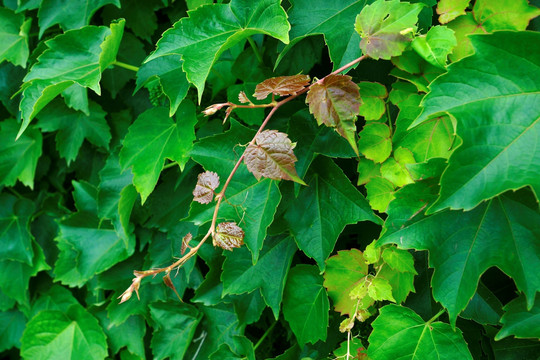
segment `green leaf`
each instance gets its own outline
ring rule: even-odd
[[[392,57],[401,55],[412,39],[412,35],[417,30],[418,15],[422,9],[423,4],[416,4],[402,3],[398,0],[377,0],[373,4],[365,6],[356,18],[355,28],[361,37],[360,47],[365,54],[374,59],[384,59],[388,60]]]
[[[381,212],[386,212],[388,207],[391,202],[395,197],[394,192],[396,187],[390,181],[382,177],[376,176],[371,179],[365,186],[367,191],[367,199],[372,209]]]
[[[288,33],[290,28],[285,11],[281,8],[279,0],[267,0],[259,1],[255,4],[247,0],[234,0],[229,4],[217,4],[200,7],[189,13],[189,18],[184,18],[175,23],[174,27],[166,31],[158,42],[156,50],[145,61],[149,61],[163,56],[180,55],[184,64],[178,64],[178,71],[184,70],[189,81],[198,89],[200,102],[210,69],[224,51],[246,38],[255,34],[267,34],[287,44],[289,40]]]
[[[407,165],[416,163],[413,155],[411,151],[405,148],[399,147],[394,152],[394,156],[387,159],[381,166],[380,170],[382,177],[392,182],[396,187],[401,187],[414,182],[407,168]]]
[[[329,303],[325,288],[323,286],[323,279],[316,266],[301,264],[296,266],[290,271],[284,293],[283,304],[283,313],[285,318],[290,325],[297,339],[300,347],[307,343],[315,343],[319,340],[325,341],[327,336]]]
[[[173,360],[179,360],[183,359],[188,347],[191,343],[197,326],[203,316],[192,306],[185,304],[157,302],[150,305],[150,313],[153,320],[157,323],[156,329],[153,333],[151,347],[154,358],[160,360],[165,358],[169,358]]]
[[[17,133],[19,126],[15,120],[9,119],[0,123],[0,185],[13,186],[18,179],[25,185],[33,189],[36,169],[38,160],[42,154],[42,135],[37,129],[31,128],[23,135],[16,140]]]
[[[415,94],[400,103],[400,111],[396,121],[396,128],[392,139],[395,147],[402,147],[410,150],[418,162],[424,162],[436,157],[447,158],[452,154],[455,139],[454,126],[451,119],[447,116],[440,116],[432,118],[409,130],[407,129],[421,111],[420,103],[421,99],[420,95]]]
[[[437,3],[437,7],[436,11],[439,16],[439,22],[442,24],[448,23],[450,21],[462,15],[465,15],[465,11],[469,4],[471,0],[441,0]]]
[[[73,29],[77,29],[89,24],[92,16],[97,10],[107,4],[113,4],[117,7],[120,7],[120,0],[87,0],[83,2],[76,2],[66,7],[62,0],[42,0],[39,9],[38,15],[40,31],[39,32],[39,37],[42,37],[46,29],[57,24],[65,31]]]
[[[267,305],[271,307],[275,317],[277,319],[289,268],[294,254],[296,250],[296,246],[290,237],[279,237],[275,238],[267,238],[257,263],[253,266],[249,251],[244,248],[237,249],[232,252],[226,254],[226,259],[223,265],[223,271],[221,278],[223,285],[223,296],[229,294],[243,294],[260,288],[261,293]]]
[[[339,311],[343,315],[354,315],[357,301],[352,299],[349,295],[351,291],[359,285],[365,278],[368,273],[368,266],[364,259],[362,252],[356,249],[351,250],[339,251],[338,254],[329,258],[326,263],[326,269],[324,275],[324,287],[328,290],[328,295],[332,300],[335,311]]]
[[[26,319],[22,312],[18,310],[12,310],[5,312],[0,312],[0,321],[3,325],[3,328],[0,332],[0,352],[3,352],[4,350],[8,350],[13,347],[20,348],[21,345],[20,340],[26,325]]]
[[[517,338],[529,338],[536,339],[540,338],[540,327],[538,326],[540,319],[540,299],[537,298],[532,307],[527,304],[529,302],[522,296],[506,304],[504,308],[505,312],[500,321],[503,325],[502,329],[495,335],[495,340],[500,340],[508,336],[512,335]]]
[[[291,30],[289,35],[292,40],[280,53],[276,62],[276,67],[292,47],[302,40],[309,36],[322,34],[329,51],[330,58],[333,63],[333,68],[336,69],[352,61],[357,58],[362,54],[358,46],[360,39],[358,35],[351,26],[356,16],[362,9],[367,1],[363,0],[294,0],[291,7],[288,12],[289,20],[291,24]]]
[[[391,60],[396,67],[389,74],[399,79],[405,80],[415,85],[418,90],[413,93],[422,92],[429,92],[428,86],[432,81],[444,72],[444,70],[431,64],[418,55],[415,51],[410,50],[397,57],[393,57]]]
[[[135,240],[133,236],[120,236],[110,222],[100,220],[97,215],[97,189],[93,188],[93,194],[85,194],[85,208],[79,207],[79,211],[70,215],[59,223],[59,233],[55,240],[60,250],[59,256],[54,268],[55,280],[71,286],[81,286],[97,274],[106,270],[129,256],[134,252]],[[74,198],[83,196],[83,187],[75,187]]]
[[[356,154],[358,154],[355,135],[356,131],[355,121],[358,114],[361,103],[360,95],[358,85],[351,81],[351,77],[346,75],[330,75],[324,78],[322,82],[313,84],[308,92],[305,102],[309,104],[309,111],[313,114],[319,125],[324,124],[330,127],[334,127],[337,132],[349,142]]]
[[[433,358],[442,359],[472,359],[466,343],[459,328],[455,331],[447,324],[440,322],[424,322],[420,316],[410,309],[395,305],[388,305],[380,309],[380,314],[373,323],[373,331],[369,338],[368,356],[373,360],[394,359],[429,359]]]
[[[113,325],[107,317],[107,312],[104,310],[96,314],[106,335],[110,345],[112,354],[117,354],[121,348],[126,347],[129,352],[143,359],[145,358],[144,338],[146,331],[146,321],[140,316],[132,316],[126,320],[123,324],[117,326]]]
[[[209,359],[211,354],[215,352],[222,344],[232,345],[237,335],[242,335],[243,331],[243,327],[239,326],[238,319],[231,305],[219,304],[218,306],[212,307],[202,307],[202,311],[204,315],[201,325],[203,330],[207,335],[202,347],[199,343],[192,343],[191,347],[196,349],[195,355],[188,352],[189,358],[196,360],[204,360]]]
[[[406,299],[410,292],[415,292],[414,281],[414,274],[417,272],[401,272],[393,270],[389,265],[383,265],[379,272],[377,276],[378,277],[387,281],[391,288],[391,295],[394,300],[397,304],[403,303]]]
[[[66,312],[68,308],[72,305],[79,303],[73,296],[69,290],[62,286],[55,284],[40,295],[35,301],[32,305],[31,313],[29,317],[31,318],[38,314],[39,312],[47,310],[57,310],[61,312]]]
[[[424,59],[434,66],[445,69],[448,55],[451,53],[453,48],[458,44],[455,36],[454,31],[444,26],[434,26],[429,30],[425,36],[416,37],[412,43],[412,48]]]
[[[33,236],[30,232],[29,223],[35,209],[33,202],[24,198],[18,199],[14,196],[6,193],[0,193],[0,241],[3,245],[0,248],[0,260],[9,260],[22,262],[31,266],[33,262],[34,253],[32,247]]]
[[[0,8],[0,64],[5,60],[25,68],[29,54],[28,37],[32,19],[25,19],[24,14],[18,14],[6,8]]]
[[[364,117],[365,120],[378,120],[382,117],[386,110],[385,107],[385,103],[384,99],[388,96],[388,93],[385,86],[379,83],[373,82],[364,82],[366,81],[358,83],[362,103],[359,109],[359,115]]]
[[[432,212],[446,208],[470,210],[481,202],[509,189],[517,189],[530,184],[536,194],[540,194],[540,149],[535,145],[538,137],[540,104],[537,93],[540,89],[540,34],[529,32],[499,32],[489,36],[479,36],[472,38],[476,54],[450,67],[449,72],[432,83],[430,92],[423,101],[424,110],[411,126],[417,125],[436,115],[450,112],[458,121],[457,134],[463,139],[463,143],[452,155],[447,169],[442,176],[440,197],[430,210]],[[523,71],[527,72],[527,77],[523,77]]]
[[[21,354],[23,358],[42,359],[60,358],[65,359],[82,359],[101,360],[107,356],[107,345],[105,335],[97,320],[80,305],[72,305],[64,312],[53,310],[46,310],[39,313],[29,321],[24,331],[21,341]]]
[[[480,281],[476,292],[464,311],[460,315],[460,317],[473,320],[480,324],[486,324],[497,325],[503,313],[503,308],[501,303],[495,295]]]
[[[31,121],[47,104],[63,91],[75,84],[92,89],[96,94],[101,95],[99,83],[103,71],[114,62],[122,36],[125,21],[121,20],[112,24],[110,28],[105,27],[88,26],[59,35],[46,42],[47,49],[41,54],[24,79],[24,83],[21,88],[22,94],[20,109],[23,121],[17,137],[20,137]]]
[[[41,247],[34,241],[32,243],[34,255],[32,266],[19,261],[5,260],[0,261],[0,267],[3,271],[0,271],[0,289],[2,293],[10,298],[15,300],[26,308],[29,308],[29,284],[30,278],[34,276],[40,271],[50,269],[49,265],[45,262],[45,256]]]
[[[371,221],[377,224],[381,221],[375,216],[364,197],[352,184],[342,171],[331,159],[320,157],[313,164],[310,169],[308,187],[302,188],[298,197],[285,212],[284,217],[300,249],[308,256],[315,259],[320,269],[323,270],[325,266],[324,262],[332,252],[339,235],[348,224],[354,224],[360,221]]]
[[[358,178],[357,185],[364,185],[368,183],[372,178],[381,176],[380,169],[380,164],[376,164],[371,160],[363,157],[358,160],[357,172],[359,176]]]
[[[185,74],[181,69],[183,62],[180,55],[171,54],[166,56],[162,56],[146,62],[140,67],[137,73],[136,87],[135,92],[157,78],[165,95],[169,100],[170,105],[169,116],[173,116],[176,112],[179,106],[188,93],[190,86]]]
[[[387,247],[382,253],[382,257],[385,263],[396,272],[408,272],[413,274],[417,274],[417,273],[414,267],[414,260],[411,254],[407,251],[401,250],[394,247]]]
[[[75,111],[68,108],[60,101],[56,100],[43,109],[38,117],[39,121],[37,125],[43,132],[47,132],[58,131],[56,135],[56,145],[61,157],[66,159],[68,165],[77,158],[80,147],[85,139],[96,146],[108,149],[111,138],[110,129],[105,119],[106,112],[96,103],[90,100],[89,105],[90,114],[89,116],[80,111]]]
[[[360,138],[358,142],[358,148],[363,155],[368,159],[372,160],[377,163],[382,163],[390,156],[392,149],[392,142],[390,136],[391,136],[389,127],[385,124],[379,123],[367,123],[359,134]]]
[[[367,289],[367,293],[369,297],[376,301],[388,300],[393,302],[397,301],[392,297],[392,288],[387,279],[376,277],[371,280],[371,281]]]
[[[133,182],[137,190],[141,195],[141,199],[143,204],[154,189],[164,165],[165,159],[178,162],[180,167],[183,168],[188,159],[194,138],[194,126],[196,121],[194,104],[186,100],[178,113],[176,123],[169,117],[167,109],[162,107],[149,109],[139,116],[135,122],[131,125],[124,141],[124,145],[120,153],[120,163],[124,169],[131,167],[134,175]]]
[[[466,306],[475,293],[481,274],[492,266],[496,266],[513,279],[518,289],[524,292],[527,297],[529,308],[533,305],[536,292],[540,290],[540,279],[534,275],[540,271],[540,254],[536,246],[540,233],[540,214],[521,204],[500,196],[468,212],[454,211],[446,211],[430,216],[414,216],[403,222],[392,223],[392,227],[387,230],[378,242],[380,244],[395,243],[401,248],[412,248],[418,250],[430,250],[429,263],[435,270],[432,280],[433,297],[448,309],[450,320],[454,324],[457,316]],[[416,196],[418,204],[425,198],[421,193]],[[400,216],[403,220],[408,218]]]
[[[540,15],[540,9],[529,5],[527,0],[518,0],[514,1],[500,0],[476,0],[472,12],[467,12],[465,16],[461,16],[448,24],[448,27],[455,31],[458,44],[450,58],[455,61],[472,54],[474,50],[468,35],[475,34],[485,34],[500,30],[513,30],[520,31],[525,30],[532,19]]]

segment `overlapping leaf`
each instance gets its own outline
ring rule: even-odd
[[[365,120],[376,120],[380,119],[385,112],[385,103],[384,99],[389,95],[386,89],[383,84],[372,82],[361,82],[358,84],[362,103],[359,109],[359,115],[364,117]]]
[[[276,67],[295,44],[309,36],[322,34],[328,47],[330,58],[333,64],[334,70],[352,61],[360,56],[361,52],[358,46],[360,38],[351,26],[355,18],[367,2],[367,0],[294,0],[291,7],[288,11],[288,15],[291,25],[291,29],[290,33],[291,41],[281,52],[276,62]]]
[[[223,295],[230,294],[241,294],[260,289],[262,295],[266,303],[272,310],[275,317],[278,317],[285,284],[294,253],[296,252],[296,247],[293,240],[290,236],[285,237],[281,236],[266,239],[265,244],[261,252],[260,257],[257,263],[253,265],[251,259],[251,255],[247,249],[241,248],[226,254],[226,259],[223,265],[223,271],[221,277],[223,284]]]
[[[280,96],[293,95],[304,89],[309,83],[310,79],[309,75],[304,75],[298,74],[300,75],[273,77],[265,80],[257,85],[253,96],[260,100],[267,98],[271,94]]]
[[[395,0],[378,0],[371,5],[367,5],[357,17],[355,24],[355,28],[361,37],[360,47],[364,53],[374,59],[385,59],[389,60],[391,57],[401,55],[412,39],[414,32],[417,28],[418,15],[422,9],[423,4],[412,4]]]
[[[189,17],[176,22],[173,28],[166,31],[158,43],[155,51],[147,58],[147,62],[165,56],[180,56],[184,63],[178,63],[177,69],[186,73],[187,79],[198,89],[200,101],[205,85],[205,81],[212,66],[223,52],[240,41],[254,34],[265,34],[276,38],[286,43],[289,41],[288,32],[290,27],[285,12],[281,7],[279,0],[265,0],[254,3],[247,0],[234,0],[229,4],[217,4],[210,6],[203,6],[189,13]],[[177,97],[172,92],[169,97]]]
[[[14,64],[25,68],[29,54],[28,39],[28,35],[31,23],[31,19],[25,19],[24,14],[16,14],[11,10],[6,8],[0,7],[0,63],[6,60]]]
[[[33,262],[34,253],[32,247],[32,243],[33,237],[30,232],[29,225],[30,219],[35,210],[34,205],[31,201],[25,198],[18,199],[14,196],[3,192],[0,196],[0,241],[3,245],[0,248],[0,260],[9,260],[21,262],[31,266]]]
[[[322,82],[314,84],[310,89],[306,98],[310,111],[316,119],[319,125],[324,124],[330,127],[334,127],[338,133],[346,139],[350,144],[355,152],[358,153],[355,136],[356,128],[355,123],[361,103],[358,85],[351,81],[351,77],[344,75],[329,75]]]
[[[48,28],[57,24],[65,31],[73,29],[78,29],[89,24],[94,13],[100,8],[108,4],[113,4],[119,8],[120,4],[120,0],[88,0],[80,2],[75,2],[66,7],[65,4],[62,0],[42,0],[39,9],[38,15],[40,31],[39,32],[40,39],[44,33]],[[58,10],[61,7],[62,11]]]
[[[439,16],[439,22],[442,24],[448,23],[450,21],[462,15],[465,15],[465,11],[471,0],[439,0],[437,6],[436,11]]]
[[[38,62],[34,64],[24,79],[20,108],[23,121],[17,137],[19,138],[36,114],[53,99],[71,86],[79,86],[92,89],[95,93],[100,94],[101,90],[99,84],[102,72],[115,61],[116,56],[122,37],[125,21],[121,19],[119,22],[111,24],[110,28],[104,27],[88,26],[59,35],[46,42],[47,48],[38,58]]]
[[[503,325],[502,329],[496,334],[495,339],[499,340],[511,335],[515,336],[517,338],[529,338],[536,339],[540,338],[540,328],[538,325],[540,322],[540,299],[537,298],[532,307],[528,306],[527,300],[524,297],[520,297],[506,304],[504,308],[505,312],[500,321]]]
[[[390,156],[392,149],[392,142],[390,138],[391,135],[389,127],[385,124],[379,123],[367,123],[359,134],[360,138],[358,142],[358,146],[361,153],[368,159],[372,160],[377,163],[382,163]]]
[[[89,105],[90,116],[80,111],[75,111],[68,108],[59,100],[56,100],[44,109],[38,116],[39,120],[38,126],[42,131],[47,132],[58,131],[56,134],[56,145],[61,157],[65,158],[68,164],[75,160],[82,144],[85,139],[97,146],[108,149],[109,144],[111,137],[110,129],[105,119],[106,112],[96,103],[90,100]]]
[[[411,126],[420,124],[434,116],[450,113],[458,120],[457,133],[464,143],[454,152],[449,161],[449,165],[442,178],[440,198],[429,211],[436,211],[449,207],[453,209],[471,209],[481,202],[505,191],[530,185],[538,196],[540,188],[540,149],[537,145],[540,129],[540,100],[540,34],[529,32],[498,32],[489,36],[477,36],[472,38],[477,53],[450,67],[450,72],[431,84],[431,91],[422,103],[424,110]]]
[[[354,315],[357,301],[352,299],[349,295],[352,290],[362,281],[368,273],[368,266],[364,259],[362,252],[356,249],[352,249],[345,251],[339,251],[338,254],[329,258],[326,263],[326,269],[324,275],[324,287],[328,290],[328,295],[333,301],[335,311],[339,311],[343,315]]]
[[[387,360],[399,358],[426,359],[435,357],[439,359],[473,359],[460,330],[454,331],[450,325],[440,322],[426,322],[411,309],[395,305],[388,305],[380,309],[380,314],[373,323],[373,331],[369,338],[368,356],[374,360]]]
[[[332,252],[339,235],[347,224],[353,224],[359,221],[371,221],[377,223],[381,222],[373,213],[362,194],[352,185],[340,168],[327,158],[317,158],[311,167],[311,179],[308,183],[308,187],[302,189],[298,197],[285,212],[284,217],[301,250],[307,255],[316,260],[320,270],[325,268],[324,262]]]
[[[430,266],[436,268],[432,279],[433,297],[448,309],[451,322],[454,323],[457,316],[467,305],[476,290],[480,275],[492,266],[496,266],[513,278],[518,288],[525,293],[529,307],[533,305],[536,292],[540,290],[540,279],[535,275],[540,269],[540,253],[536,243],[540,235],[540,214],[526,206],[504,197],[496,198],[468,212],[456,211],[445,211],[426,217],[420,213],[426,206],[425,199],[433,196],[433,187],[426,186],[424,190],[402,200],[417,205],[413,208],[401,207],[395,212],[389,212],[386,231],[377,244],[395,243],[401,248],[411,248],[419,250],[430,250]]]
[[[296,145],[292,143],[286,134],[275,130],[265,130],[258,134],[255,139],[255,144],[250,144],[247,148],[244,154],[244,161],[249,171],[253,173],[258,180],[262,177],[278,180],[281,179],[292,180],[301,184],[306,184],[298,176],[295,169],[294,164],[297,160],[293,150]]]
[[[435,26],[430,29],[426,35],[415,38],[412,43],[412,47],[420,56],[431,64],[440,68],[444,69],[446,65],[448,55],[452,52],[453,48],[458,44],[455,36],[454,31],[444,26]]]
[[[36,169],[38,160],[42,153],[42,135],[37,129],[31,128],[16,140],[19,124],[13,119],[10,119],[0,122],[0,185],[13,186],[18,179],[25,185],[33,189]]]
[[[189,154],[195,138],[194,127],[196,122],[195,107],[191,102],[185,100],[175,122],[169,117],[167,109],[162,107],[152,108],[142,113],[130,127],[120,154],[120,163],[124,169],[131,167],[134,175],[133,183],[141,195],[143,204],[154,189],[166,159],[178,162],[179,166],[183,167],[189,159]]]
[[[289,323],[298,341],[301,346],[309,342],[313,344],[319,340],[325,340],[327,335],[328,321],[329,303],[325,288],[323,286],[323,279],[316,266],[301,264],[296,266],[290,271],[284,293],[283,306],[283,313],[285,318]]]
[[[76,304],[69,307],[66,311],[50,310],[42,311],[29,321],[21,339],[21,354],[23,358],[42,359],[58,358],[67,359],[74,359],[74,355],[81,359],[99,360],[107,357],[107,345],[105,335],[97,320],[80,305]]]

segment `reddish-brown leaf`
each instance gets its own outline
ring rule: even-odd
[[[356,153],[358,154],[355,137],[356,129],[355,123],[361,103],[358,85],[351,81],[351,77],[346,75],[329,75],[320,83],[314,84],[310,89],[306,98],[310,111],[316,119],[319,125],[324,124],[331,127],[335,127],[337,132],[349,142]]]
[[[231,250],[235,248],[241,247],[244,243],[244,231],[234,222],[226,222],[218,224],[218,225],[214,234],[213,235],[213,242],[214,246],[218,246],[226,250]]]
[[[181,254],[183,255],[187,249],[189,245],[189,243],[192,239],[192,235],[193,234],[189,233],[183,237],[182,241],[181,250]]]
[[[258,134],[255,140],[255,144],[250,144],[245,151],[244,161],[250,172],[258,179],[262,177],[279,180],[279,179],[292,180],[300,183],[305,184],[299,177],[296,172],[294,164],[297,160],[296,156],[294,155],[293,150],[296,144],[291,142],[286,133],[279,132],[275,130],[266,130]]]
[[[279,96],[293,95],[304,89],[309,84],[310,78],[308,75],[300,75],[288,76],[283,76],[267,79],[257,85],[253,96],[260,100],[265,99],[268,95],[272,93]]]
[[[219,176],[215,172],[207,171],[198,175],[198,180],[195,188],[193,191],[194,200],[202,204],[206,204],[210,203],[213,199],[214,191],[219,185]]]
[[[249,101],[249,100],[246,95],[244,91],[240,91],[239,95],[238,93],[238,98],[240,103],[248,103]]]

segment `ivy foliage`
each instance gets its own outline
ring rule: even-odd
[[[64,2],[58,0],[0,1],[0,284],[0,357],[16,359],[376,359],[531,359],[539,354],[540,278],[540,38],[540,2],[524,0],[347,0],[227,0],[96,0]]]

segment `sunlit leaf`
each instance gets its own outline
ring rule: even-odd
[[[365,120],[377,120],[381,118],[385,112],[385,103],[384,99],[389,95],[383,84],[372,82],[361,82],[358,84],[362,103],[359,109],[359,115],[364,117]]]
[[[452,52],[453,48],[458,44],[455,36],[454,31],[444,26],[433,26],[425,36],[416,37],[412,43],[412,48],[424,59],[433,65],[444,69],[446,65],[448,55]]]
[[[377,163],[382,163],[390,156],[392,149],[392,142],[390,138],[391,135],[389,127],[385,124],[379,123],[367,123],[359,134],[358,148],[363,155],[368,159],[372,160]]]
[[[380,58],[389,60],[392,56],[399,56],[405,49],[413,38],[413,34],[417,27],[418,15],[422,9],[423,4],[412,4],[395,0],[378,0],[372,4],[365,6],[356,19],[355,28],[361,37],[360,47],[363,52],[374,59]]]
[[[439,16],[439,21],[441,24],[445,24],[454,19],[462,15],[465,15],[465,11],[471,0],[438,0],[436,11]]]

